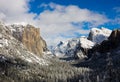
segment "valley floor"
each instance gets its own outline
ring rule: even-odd
[[[42,65],[29,63],[24,61],[20,59],[13,60],[9,60],[4,62],[0,61],[0,82],[120,82],[120,71],[119,71],[120,69],[115,69],[114,71],[111,67],[113,66],[109,66],[107,69],[109,70],[106,70],[106,67],[108,66],[103,67],[104,70],[102,70],[96,67],[96,69],[95,69],[88,65],[91,65],[95,63],[83,62],[82,60],[82,62],[77,60],[73,61],[74,60],[70,61],[61,60],[59,59],[54,57],[46,59],[50,61],[49,65]],[[10,63],[11,61],[15,61],[17,63]],[[111,75],[112,74],[112,76],[108,76]],[[97,64],[96,66],[98,66]],[[111,74],[109,74],[110,72]]]

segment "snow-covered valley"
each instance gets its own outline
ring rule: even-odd
[[[119,44],[120,38],[120,32],[119,30],[115,30],[113,31],[106,28],[102,28],[100,29],[96,28],[92,28],[88,36],[82,36],[79,38],[74,38],[67,41],[61,41],[58,45],[53,47],[51,51],[48,49],[45,41],[40,35],[38,29],[31,25],[24,26],[22,25],[12,25],[8,26],[3,23],[0,23],[0,82],[93,82],[91,81],[97,82],[99,77],[101,82],[106,82],[107,76],[109,76],[109,71],[105,70],[110,68],[110,71],[112,66],[113,68],[111,72],[114,72],[116,76],[116,80],[115,78],[111,76],[111,77],[113,81],[112,82],[118,81],[119,82],[119,71],[120,64],[119,66],[120,59],[119,61],[120,55],[120,42]]]

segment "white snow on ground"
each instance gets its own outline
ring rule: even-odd
[[[7,46],[8,46],[8,40],[4,38],[0,38],[0,47]]]
[[[28,62],[33,63],[38,63],[40,65],[49,65],[50,63],[50,62],[42,57],[40,57],[28,51],[25,53],[29,53],[25,55],[24,54],[20,55],[17,56]]]
[[[31,63],[34,63],[35,62],[41,65],[48,65],[49,63],[49,61],[48,61],[41,57],[41,58],[38,56],[28,51],[29,55],[28,56],[24,56],[23,54],[23,58],[27,61]]]

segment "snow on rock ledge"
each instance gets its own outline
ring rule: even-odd
[[[90,49],[95,45],[92,41],[88,40],[85,36],[82,36],[80,39],[80,43],[82,48]]]
[[[5,57],[15,59],[20,59],[27,62],[41,65],[49,65],[50,62],[47,60],[43,58],[39,55],[37,55],[33,53],[30,52],[25,46],[26,45],[21,44],[23,43],[19,41],[14,37],[13,37],[11,33],[8,32],[10,32],[10,28],[9,28],[6,26],[0,23],[0,54],[1,54]]]
[[[91,30],[88,38],[84,36],[80,37],[81,38],[76,38],[69,40],[65,42],[61,41],[55,48],[54,47],[52,51],[54,55],[59,57],[70,56],[76,56],[76,55],[80,57],[80,58],[84,58],[86,54],[87,56],[87,53],[88,55],[87,50],[92,48],[95,44],[99,44],[100,43],[104,40],[107,40],[110,35],[112,31],[106,28],[101,27],[103,28],[100,29],[96,28],[92,28]]]

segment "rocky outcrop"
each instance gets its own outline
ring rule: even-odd
[[[118,30],[115,30],[113,31],[108,39],[113,43],[114,43],[114,46],[118,47],[116,46],[120,45],[120,30],[116,29]]]
[[[38,28],[33,27],[35,26],[29,25],[24,26],[22,25],[12,25],[7,27],[10,28],[13,38],[14,37],[18,40],[23,43],[24,47],[25,45],[27,49],[31,52],[37,55],[42,55],[43,52],[47,50],[47,46],[45,40],[43,40],[43,39],[40,35],[40,29]]]

